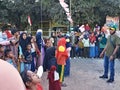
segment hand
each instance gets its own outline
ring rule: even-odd
[[[23,59],[21,58],[19,58],[19,62],[23,62]]]
[[[103,52],[100,54],[100,58],[102,58],[104,54]]]
[[[16,41],[15,43],[15,40],[11,40],[13,41],[10,41],[11,45],[15,45]]]
[[[13,60],[17,60],[16,59],[14,55],[11,55],[11,59]]]
[[[14,39],[12,42],[14,46],[16,42],[16,41]]]
[[[110,60],[113,60],[114,58],[114,56],[112,54],[110,57]]]

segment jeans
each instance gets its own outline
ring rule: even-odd
[[[110,79],[114,80],[115,70],[114,68],[115,64],[115,60],[109,60],[109,57],[105,55],[104,60],[104,75],[107,76],[108,76],[108,72],[110,69]]]
[[[95,52],[95,46],[91,46],[90,49],[90,55],[89,56],[90,58],[94,58],[96,53]]]
[[[99,57],[99,47],[97,46],[95,46],[95,56],[98,57]]]
[[[80,55],[80,48],[78,47],[76,51],[76,56],[79,57]]]

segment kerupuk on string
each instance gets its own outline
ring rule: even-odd
[[[73,19],[72,21],[71,15],[68,4],[66,4],[64,0],[59,0],[61,6],[62,6],[66,13],[68,21],[72,24],[73,24]]]

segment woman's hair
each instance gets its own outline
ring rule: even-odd
[[[5,57],[9,56],[7,55],[12,51],[10,49],[6,49],[4,52]]]
[[[32,80],[30,76],[28,75],[27,74],[27,70],[26,70],[22,72],[21,75],[23,81],[26,87],[29,87],[25,84],[28,82],[32,82]]]

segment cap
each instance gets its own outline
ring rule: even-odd
[[[114,26],[112,27],[110,27],[109,30],[116,31],[116,27]]]

